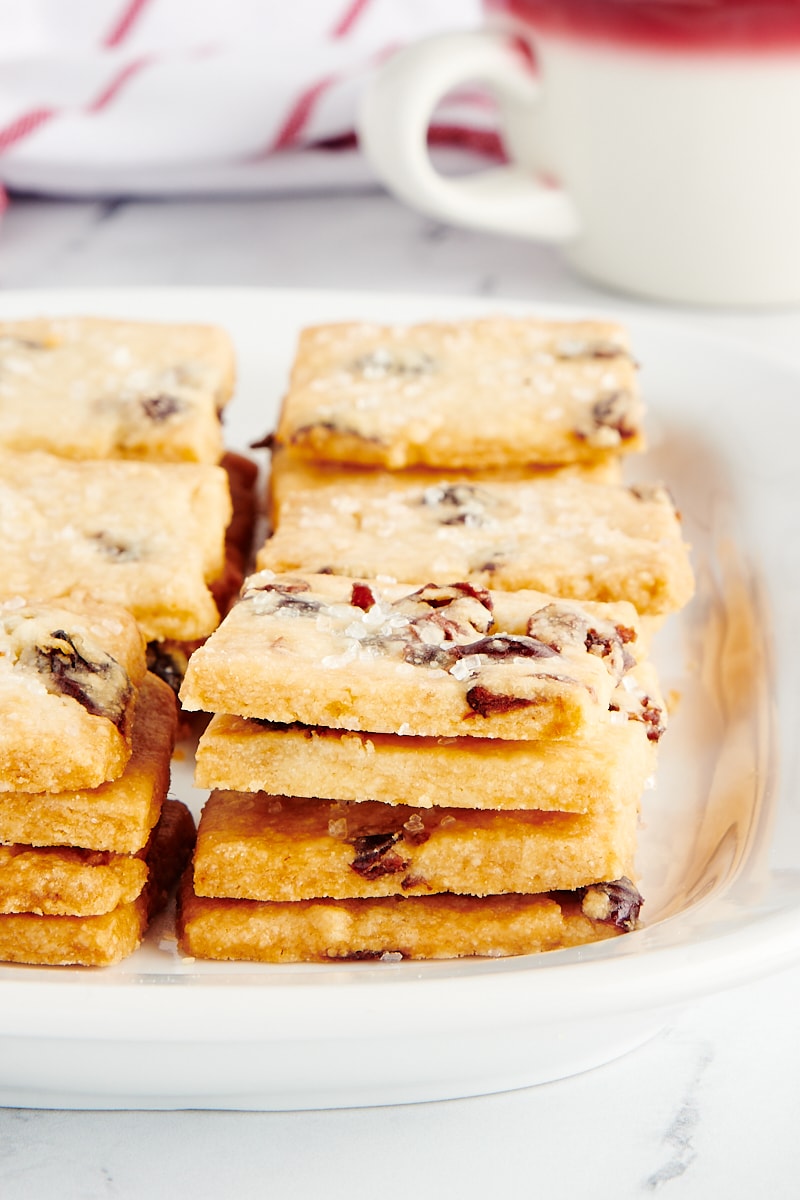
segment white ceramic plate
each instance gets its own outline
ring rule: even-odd
[[[449,1098],[514,1088],[565,1076],[608,1061],[652,1035],[687,1001],[792,963],[800,956],[800,817],[796,777],[798,641],[793,601],[800,588],[797,451],[800,442],[800,370],[681,327],[641,319],[629,320],[648,402],[651,448],[630,471],[631,478],[669,480],[694,548],[699,593],[690,608],[659,636],[656,653],[665,687],[681,699],[663,747],[657,787],[645,797],[640,859],[646,923],[641,931],[591,947],[507,960],[281,967],[180,961],[162,919],[139,951],[116,968],[100,970],[0,967],[0,1102],[18,1106],[176,1108],[308,1108]],[[239,345],[242,381],[227,421],[229,445],[241,448],[272,427],[299,327],[312,322],[356,318],[403,321],[525,309],[518,305],[436,298],[229,289],[147,290],[0,294],[0,316],[69,312],[218,322],[228,327]],[[203,796],[191,789],[189,763],[176,768],[172,790],[199,808]]]

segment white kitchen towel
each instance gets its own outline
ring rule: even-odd
[[[344,186],[369,182],[372,176],[355,143],[354,122],[359,93],[372,72],[400,46],[442,30],[475,28],[481,17],[479,0],[23,0],[0,0],[0,182],[8,188],[60,195],[127,195],[264,191]],[[472,88],[445,103],[430,133],[434,142],[492,157],[501,154],[486,96]]]

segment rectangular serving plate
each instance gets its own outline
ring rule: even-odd
[[[512,959],[425,963],[268,966],[195,962],[179,958],[167,913],[132,957],[110,969],[0,967],[0,1103],[29,1106],[122,1108],[301,1108],[447,1098],[523,1086],[571,1074],[609,1060],[650,1036],[689,999],[795,961],[800,951],[800,827],[791,754],[778,774],[778,744],[793,750],[797,725],[792,599],[800,584],[800,529],[793,448],[800,432],[800,368],[684,327],[638,317],[628,322],[648,404],[649,450],[626,468],[631,481],[664,479],[676,497],[692,549],[699,590],[690,607],[657,635],[654,654],[674,709],[655,785],[644,797],[639,864],[646,903],[642,930],[595,946]],[[356,319],[403,322],[529,311],[525,305],[449,298],[223,288],[29,292],[0,295],[2,317],[71,313],[220,323],[235,336],[240,364],[238,392],[226,416],[226,441],[241,450],[273,428],[300,327],[317,322]],[[172,789],[198,813],[206,794],[193,789],[189,759],[175,764]],[[538,315],[566,318],[597,314],[536,309]],[[393,1053],[402,1031],[404,1054]]]

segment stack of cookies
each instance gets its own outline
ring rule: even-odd
[[[233,390],[234,359],[231,341],[219,328],[82,318],[19,320],[0,324],[0,670],[3,674],[3,759],[0,783],[0,957],[11,961],[101,963],[115,960],[136,946],[148,917],[185,851],[193,827],[187,809],[164,801],[176,728],[175,695],[188,652],[214,629],[244,576],[244,543],[250,540],[254,467],[243,459],[224,459],[220,415]],[[146,660],[172,687],[146,671]],[[239,501],[233,521],[232,493]]]
[[[179,934],[184,952],[207,958],[277,961],[519,954],[588,942],[635,927],[641,899],[633,882],[638,806],[666,720],[647,646],[652,627],[690,599],[692,577],[675,510],[664,488],[620,484],[619,457],[644,445],[636,372],[623,331],[612,324],[494,319],[418,327],[330,326],[304,332],[278,427],[272,494],[273,531],[239,602],[189,664],[182,695],[186,707],[216,713],[198,747],[197,783],[214,790],[202,814],[193,866],[182,887]]]
[[[254,465],[242,457],[223,454],[221,414],[232,393],[235,371],[233,344],[222,330],[212,327],[81,318],[20,320],[0,325],[0,585],[4,596],[58,597],[78,587],[131,610],[148,640],[150,665],[177,687],[190,650],[212,631],[241,586],[253,523]]]
[[[28,603],[18,598],[0,604],[0,960],[26,963],[100,965],[117,961],[137,948],[151,915],[160,907],[192,851],[195,826],[185,805],[166,799],[176,724],[176,704],[170,687],[146,671],[144,641],[128,610],[75,597],[53,602]]]

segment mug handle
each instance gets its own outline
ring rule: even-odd
[[[508,36],[483,32],[439,35],[402,49],[391,58],[365,89],[359,112],[359,142],[382,182],[409,205],[453,224],[551,242],[574,240],[581,226],[572,200],[564,190],[537,183],[528,168],[512,165],[486,170],[461,178],[445,177],[434,169],[428,152],[427,131],[438,103],[452,89],[469,82],[483,81],[496,91],[504,109],[528,114],[538,98],[541,86],[535,75],[523,65]]]

